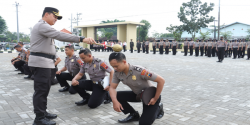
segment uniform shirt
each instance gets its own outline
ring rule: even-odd
[[[74,54],[71,58],[67,57],[65,59],[65,66],[70,74],[73,76],[74,76],[79,72],[81,67],[83,64],[82,60],[78,57],[75,55]]]
[[[145,46],[145,42],[143,42],[142,45],[143,48]]]
[[[147,41],[146,40],[145,45],[149,45],[149,41]]]
[[[97,58],[93,57],[93,60],[91,64],[87,63],[84,63],[80,70],[80,74],[81,73],[85,74],[85,72],[89,74],[90,79],[93,81],[99,81],[99,80],[104,78],[106,76],[106,72],[109,72],[109,74],[112,70],[106,63],[101,60]]]
[[[175,41],[173,41],[172,44],[173,46],[177,46],[177,42]]]
[[[153,41],[152,46],[156,46],[157,44],[158,43],[154,42]]]
[[[130,42],[130,47],[133,47],[134,46],[134,42]]]
[[[240,41],[238,44],[239,48],[243,47],[242,46],[242,43]]]
[[[164,42],[165,47],[166,46],[169,46],[171,44],[168,42]]]
[[[131,89],[135,94],[139,94],[140,93],[147,88],[154,85],[148,80],[154,81],[157,77],[157,74],[154,73],[149,71],[145,68],[144,67],[131,65],[129,63],[129,70],[128,75],[122,72],[115,72],[112,80],[112,84],[113,83],[119,84],[117,83],[121,82],[131,88]]]
[[[27,52],[23,49],[18,53],[21,55],[19,55],[21,59],[21,60],[25,60],[26,58],[26,53],[24,52]]]
[[[228,44],[228,48],[231,48],[232,46],[232,42],[229,42]]]
[[[193,46],[194,42],[195,41],[192,41],[188,42],[189,46]]]
[[[137,42],[137,46],[135,47],[141,48],[141,43],[139,42]]]
[[[66,33],[58,31],[53,28],[45,21],[41,19],[33,28],[32,32],[31,33],[30,43],[31,47],[30,48],[30,52],[36,52],[43,53],[51,55],[55,55],[56,53],[54,42],[54,39],[67,42],[74,42],[79,43],[79,41],[80,37]],[[49,68],[55,68],[54,61],[51,59],[43,57],[38,56],[30,55],[28,63],[28,66],[34,67]]]
[[[213,44],[210,40],[210,42],[207,42],[207,46],[210,47],[212,47],[212,43]]]
[[[208,42],[205,42],[204,46],[205,44],[205,48],[208,44]]]
[[[204,42],[200,42],[200,46],[203,47],[204,47],[206,43]]]
[[[213,47],[216,47],[217,45],[217,43],[216,42],[212,42]]]
[[[223,41],[219,40],[217,43],[216,48],[223,47],[227,47],[227,43]]]
[[[250,41],[246,43],[248,47],[246,48],[250,48]]]
[[[195,44],[195,47],[199,47],[200,43],[198,42],[193,43]]]
[[[246,45],[246,42],[242,42],[243,47],[247,46]]]
[[[237,42],[233,42],[232,44],[233,48],[238,48],[238,43]]]
[[[160,43],[159,41],[159,46],[163,46],[164,42],[162,40]]]
[[[188,41],[184,41],[184,46],[188,46]]]

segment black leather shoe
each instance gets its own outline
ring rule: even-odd
[[[13,70],[16,71],[20,71],[18,70]]]
[[[222,62],[220,60],[216,62]]]
[[[56,125],[56,122],[45,117],[41,117],[43,118],[38,118],[34,120],[33,125]]]
[[[74,103],[78,106],[81,106],[87,104],[88,104],[88,99],[84,99],[78,102],[76,102]]]
[[[31,78],[31,80],[34,80],[34,75],[32,75]]]
[[[104,100],[104,104],[108,104],[112,101],[109,99],[108,100]]]
[[[156,118],[157,119],[159,119],[163,117],[164,115],[163,104],[161,102],[159,105],[160,110]]]
[[[56,114],[52,114],[47,112],[46,111],[45,116],[47,119],[53,119],[57,118],[57,115]]]
[[[59,89],[59,92],[64,92],[69,90],[69,87],[64,87],[63,89]]]
[[[20,74],[24,74],[22,71],[21,73],[17,73]]]
[[[28,76],[26,77],[23,78],[25,79],[30,79],[32,77]]]
[[[119,119],[118,122],[121,123],[126,123],[134,121],[139,121],[140,117],[139,113],[136,111],[135,113],[131,114],[127,117],[124,119]]]

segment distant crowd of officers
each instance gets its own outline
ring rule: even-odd
[[[205,56],[210,57],[218,57],[219,61],[217,62],[222,62],[225,56],[226,58],[231,57],[233,54],[233,59],[240,58],[244,58],[246,54],[246,50],[247,52],[247,60],[249,60],[250,56],[250,41],[246,41],[245,39],[231,40],[224,40],[222,36],[220,40],[212,39],[205,39],[207,40],[201,39],[202,40],[198,39],[195,40],[191,39],[190,42],[187,38],[183,43],[184,51],[184,56],[187,56],[189,49],[190,56],[195,55],[196,57],[205,55]],[[153,54],[156,54],[157,47],[159,50],[159,54],[169,54],[169,49],[171,49],[173,55],[176,55],[178,47],[181,44],[175,40],[174,39],[171,43],[168,39],[165,40],[161,39],[160,42],[156,42],[156,40],[153,40],[152,45],[153,50]],[[108,47],[105,47],[106,44],[108,46],[113,46],[114,44],[118,44],[122,46],[123,46],[123,50],[125,53],[127,46],[127,42],[123,41],[125,42],[118,41],[118,43],[111,41],[107,42],[103,41],[101,42],[104,46],[100,45],[93,45],[94,48],[96,52],[101,52],[99,51],[105,52],[105,51],[109,52],[109,51],[113,52],[112,48]],[[138,40],[136,44],[137,52],[138,53],[142,52],[148,54],[149,52],[149,40],[141,42]],[[134,43],[131,38],[130,45],[130,52],[133,53]],[[99,41],[97,42],[100,43]]]

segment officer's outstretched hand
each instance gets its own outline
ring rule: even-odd
[[[150,105],[154,105],[155,104],[157,100],[154,98],[152,98],[148,104],[148,107]]]
[[[56,72],[56,74],[60,75],[61,73],[60,69],[59,71]]]
[[[122,111],[120,110],[124,110],[121,104],[117,101],[115,102],[113,102],[113,107],[115,111],[120,112]]]
[[[94,39],[90,37],[91,38],[85,38],[84,37],[83,42],[88,44],[92,44],[96,43]]]
[[[72,82],[73,87],[74,86],[79,85],[79,82],[77,80],[73,79]]]

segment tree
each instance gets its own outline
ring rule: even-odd
[[[221,32],[220,35],[223,36],[224,39],[227,40],[231,38],[233,34],[231,31],[227,31],[225,32]]]
[[[207,25],[211,22],[213,22],[215,18],[213,16],[209,17],[208,14],[213,10],[214,4],[215,3],[210,3],[209,7],[208,4],[205,2],[206,3],[202,4],[201,0],[192,0],[189,2],[185,3],[184,2],[180,8],[180,12],[178,12],[178,17],[183,24],[182,26],[183,30],[189,32],[187,33],[192,34],[192,38],[194,39],[196,34],[202,28],[208,27]]]
[[[145,25],[137,27],[137,32],[139,32],[139,36],[138,36],[140,41],[146,40],[148,36],[148,31],[151,27],[151,24],[146,20],[141,20],[140,23],[145,23]]]
[[[2,34],[7,30],[7,26],[5,21],[0,15],[0,34]]]
[[[107,32],[105,35],[105,37],[109,40],[113,35],[113,33],[111,32]]]
[[[204,40],[210,38],[208,37],[212,34],[208,31],[204,33],[200,31],[199,34],[200,32],[200,38]]]
[[[108,32],[112,32],[114,36],[117,36],[117,27],[113,27],[109,28],[98,28],[97,32],[99,32],[101,37],[105,37],[105,34]],[[108,23],[123,22],[125,22],[125,20],[119,20],[115,19],[113,22],[113,20],[101,21],[101,23],[99,24]]]
[[[173,34],[173,36],[176,40],[177,41],[181,40],[181,36],[183,31],[182,26],[173,26],[171,23],[169,28],[168,26],[166,29],[167,30]]]

